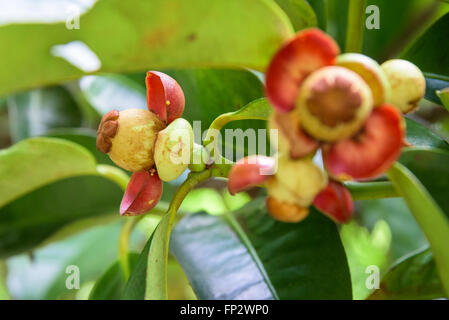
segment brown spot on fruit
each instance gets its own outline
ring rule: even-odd
[[[118,122],[119,114],[118,110],[112,110],[104,115],[100,123],[99,127],[97,131],[97,136],[96,145],[98,150],[104,153],[108,153],[110,150],[112,144],[111,139],[115,136],[118,129]]]
[[[355,117],[357,109],[361,106],[362,100],[361,94],[353,87],[350,81],[342,77],[336,77],[331,84],[327,79],[323,78],[313,85],[311,89],[312,91],[306,103],[310,113],[319,119],[324,125],[331,127],[337,126],[338,124],[352,121]]]

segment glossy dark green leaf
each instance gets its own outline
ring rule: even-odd
[[[442,105],[442,102],[436,93],[436,91],[441,90],[447,88],[449,88],[449,77],[445,77],[440,75],[436,75],[427,73],[425,74],[426,80],[426,91],[425,98],[430,101],[437,104]]]
[[[254,69],[264,70],[273,54],[284,41],[293,34],[293,29],[286,15],[270,0],[240,0],[236,1],[222,0],[197,0],[193,1],[177,0],[155,0],[151,1],[129,0],[100,0],[80,17],[79,29],[70,29],[66,27],[66,16],[55,23],[35,23],[5,24],[0,26],[0,42],[5,50],[1,50],[0,59],[9,63],[0,69],[0,94],[8,93],[35,86],[40,86],[80,77],[94,71],[111,72],[142,71],[149,69],[203,66],[204,67],[246,67]],[[35,1],[22,1],[20,7],[15,9],[21,13],[34,10]],[[73,58],[78,58],[76,64]]]
[[[227,218],[212,216],[202,213],[190,215],[181,220],[174,229],[171,244],[171,250],[186,273],[199,299],[351,299],[352,295],[348,264],[335,224],[321,214],[315,211],[303,222],[296,224],[289,224],[278,222],[269,217],[266,211],[264,199],[260,197],[234,214],[227,214]]]
[[[410,300],[433,299],[445,297],[445,293],[440,281],[432,252],[427,247],[411,254],[398,261],[388,272],[383,278],[381,282],[380,289],[376,290],[369,298],[375,300]]]
[[[127,282],[123,293],[121,299],[128,300],[144,300],[145,298],[147,272],[148,260],[148,256],[149,252],[154,236],[154,231],[147,243],[141,252]]]
[[[229,70],[192,69],[190,70],[165,70],[163,71],[175,78],[182,87],[186,97],[186,106],[183,117],[191,122],[201,120],[201,126],[202,130],[206,130],[215,118],[224,113],[238,110],[254,100],[263,97],[263,86],[259,79],[249,71]],[[238,124],[229,128],[257,128],[261,127],[261,123],[256,121],[249,121],[244,124]]]
[[[403,55],[404,58],[414,63],[424,72],[431,73],[444,76],[449,77],[449,43],[447,40],[447,31],[449,28],[449,13],[448,13],[442,17],[419,38]]]
[[[8,104],[9,124],[11,136],[14,142],[30,137],[35,136],[42,135],[53,129],[69,127],[80,127],[82,120],[81,113],[75,101],[67,90],[58,86],[24,92],[8,98]]]
[[[119,261],[115,261],[106,271],[96,282],[89,296],[89,300],[119,300],[121,297],[126,284],[122,270]],[[131,269],[136,265],[139,255],[135,253],[129,253],[129,261]]]
[[[314,12],[312,8],[306,0],[274,0],[288,16],[295,30],[301,30],[303,29],[317,26],[317,17]]]
[[[0,257],[6,257],[32,249],[42,243],[61,229],[73,223],[87,219],[106,219],[118,215],[118,210],[123,191],[113,182],[97,176],[82,176],[58,181],[35,190],[13,201],[0,209]]]
[[[407,136],[407,142],[416,147],[436,148],[449,150],[449,144],[444,140],[427,128],[415,121],[409,118],[406,118]]]

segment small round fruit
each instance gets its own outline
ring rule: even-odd
[[[277,148],[279,153],[288,153],[292,159],[298,159],[315,153],[319,146],[319,142],[307,135],[302,128],[301,125],[298,113],[295,109],[287,113],[272,112],[268,121],[268,126],[270,137],[270,141],[273,147]],[[276,130],[277,134],[275,135],[272,130]]]
[[[97,142],[97,146],[99,150],[107,153],[113,162],[122,168],[132,172],[144,171],[149,169],[154,165],[153,154],[157,133],[165,127],[164,123],[153,113],[143,109],[129,109],[119,112],[114,110],[104,116],[98,131]]]
[[[369,86],[373,95],[374,102],[374,106],[378,106],[382,104],[390,101],[391,93],[391,88],[387,77],[378,63],[369,57],[362,54],[352,53],[348,53],[339,56],[337,59],[337,65],[344,67],[358,74]]]
[[[205,170],[206,169],[206,165],[210,164],[211,160],[210,156],[208,152],[205,147],[199,144],[194,143],[193,149],[191,157],[189,167],[188,165],[189,170],[193,171],[194,172],[200,172]]]
[[[400,109],[402,113],[407,113],[412,111],[418,107],[418,102],[425,96],[426,84],[425,78],[420,69],[412,63],[408,61],[399,59],[394,59],[386,62],[381,65],[390,83],[392,90],[392,95],[390,101],[390,103]]]
[[[311,159],[305,158],[298,160],[292,160],[285,156],[281,155],[278,160],[278,167],[275,177],[276,175],[276,180],[297,197],[296,202],[301,206],[306,207],[310,205],[315,197],[320,192],[326,187],[328,180],[326,173],[314,163]]]
[[[329,142],[333,142],[347,138],[355,134],[362,127],[364,122],[371,112],[373,105],[373,97],[370,89],[364,80],[354,72],[342,67],[337,67],[333,66],[320,69],[308,77],[303,85],[298,98],[297,105],[297,109],[304,128],[311,136],[317,139]]]
[[[343,140],[323,148],[323,159],[324,165],[329,174],[337,180],[343,181],[348,180],[369,180],[377,178],[383,174],[400,156],[405,137],[405,124],[401,113],[396,107],[389,105],[382,105],[374,110],[366,122],[362,131],[358,134],[350,139]]]
[[[282,202],[273,197],[268,196],[266,200],[266,206],[269,213],[273,218],[279,221],[289,223],[297,223],[303,220],[308,216],[309,212],[308,207],[301,207],[297,205],[288,203]]]
[[[181,175],[187,168],[190,162],[194,141],[193,130],[189,122],[181,117],[175,120],[163,130],[159,132],[155,143],[154,160],[159,176],[162,181],[172,181]]]

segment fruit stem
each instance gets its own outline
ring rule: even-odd
[[[350,52],[359,53],[362,51],[363,41],[364,25],[366,5],[366,0],[350,0],[349,5],[347,25],[346,42],[346,52]]]
[[[378,199],[399,197],[399,196],[394,186],[391,182],[387,181],[380,182],[363,182],[365,183],[347,182],[343,184],[347,187],[355,201],[362,200],[367,200]]]
[[[145,215],[139,215],[141,216],[136,216],[128,218],[122,228],[120,234],[119,238],[118,255],[118,259],[121,267],[125,282],[127,282],[131,272],[130,268],[128,252],[129,244],[129,240],[132,232],[135,226]]]

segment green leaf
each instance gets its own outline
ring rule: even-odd
[[[448,110],[449,110],[449,83],[448,86],[445,88],[436,92],[439,98],[443,104],[444,107]]]
[[[49,137],[57,138],[70,141],[80,145],[88,150],[95,158],[97,163],[101,164],[105,164],[115,166],[115,165],[109,157],[109,156],[99,151],[96,146],[96,140],[97,134],[95,130],[86,128],[65,128],[63,129],[58,129],[52,130],[45,135]]]
[[[189,70],[162,70],[177,80],[183,89],[186,97],[186,106],[183,117],[191,122],[201,120],[201,126],[203,130],[207,129],[214,120],[217,117],[224,113],[237,111],[256,99],[263,97],[263,85],[257,76],[248,71],[228,70],[193,69]],[[234,127],[232,125],[228,128],[241,128],[244,130],[248,128],[261,128],[261,122],[249,121]]]
[[[7,149],[0,151],[0,191],[0,207],[1,207],[19,197],[40,187],[60,179],[76,176],[92,174],[96,173],[96,162],[92,155],[82,147],[74,143],[59,139],[49,138],[32,138],[21,142]]]
[[[389,256],[389,263],[393,262],[428,244],[426,239],[421,229],[402,198],[395,198],[391,199],[387,199],[367,200],[359,202],[359,210],[362,225],[366,227],[370,230],[373,230],[378,221],[383,220],[387,222],[390,228],[392,237],[391,250]]]
[[[426,99],[434,103],[441,105],[442,103],[441,99],[437,96],[437,91],[443,90],[441,89],[449,88],[449,77],[445,77],[440,75],[425,73],[426,85],[426,90],[425,99]]]
[[[96,282],[89,296],[89,300],[119,300],[121,297],[126,284],[122,270],[119,261],[115,261],[106,271]],[[135,253],[130,253],[128,257],[131,269],[136,265],[139,255]]]
[[[388,172],[388,176],[406,202],[426,236],[428,240],[436,261],[440,276],[447,293],[449,293],[449,252],[446,247],[449,242],[449,222],[448,218],[435,201],[429,192],[410,170],[405,167],[400,163],[396,163]]]
[[[120,221],[115,223],[85,231],[64,240],[34,251],[32,256],[26,255],[21,255],[10,258],[7,262],[8,268],[8,283],[13,299],[56,299],[66,297],[73,297],[79,290],[66,288],[66,281],[70,275],[74,275],[74,271],[67,273],[67,266],[75,266],[79,268],[80,281],[81,285],[87,282],[97,279],[117,257],[117,246],[121,225]]]
[[[449,28],[449,13],[448,13],[442,17],[433,25],[419,38],[415,42],[403,55],[403,58],[415,63],[423,72],[431,73],[444,76],[449,77],[449,43],[447,40],[447,31]]]
[[[114,74],[115,75],[95,76],[88,76],[81,78],[79,84],[81,92],[90,105],[92,105],[99,114],[103,115],[113,109],[122,110],[132,108],[146,109],[146,94],[144,84],[145,79],[142,75],[141,84],[126,76]]]
[[[203,213],[189,215],[179,222],[173,231],[171,249],[186,273],[199,299],[351,299],[352,295],[349,271],[344,250],[339,237],[336,225],[314,209],[306,220],[297,224],[288,224],[275,221],[267,214],[263,198],[259,198],[235,213],[224,216],[210,216]]]
[[[50,130],[58,128],[71,127],[80,127],[82,120],[82,116],[77,104],[68,91],[61,87],[49,87],[42,89],[38,89],[18,94],[9,98],[8,103],[9,124],[12,140],[15,142],[33,136],[44,135]]]
[[[145,300],[146,282],[146,277],[148,266],[148,260],[149,252],[154,236],[154,232],[153,232],[142,251],[130,276],[126,284],[125,289],[121,298],[125,300]]]
[[[44,186],[25,195],[9,203],[0,209],[0,257],[9,256],[29,250],[46,242],[53,241],[97,224],[102,224],[119,217],[118,210],[123,191],[120,187],[111,181],[97,176],[82,176],[63,180]]]
[[[445,297],[445,293],[440,281],[432,252],[428,248],[424,248],[405,257],[396,263],[383,278],[381,282],[380,289],[376,290],[369,298],[375,300],[404,300],[433,299]]]
[[[296,31],[317,26],[317,17],[314,12],[312,8],[306,0],[274,0],[288,16],[293,26]]]
[[[325,31],[327,30],[327,26],[328,14],[327,9],[328,11],[328,0],[308,0],[306,1],[310,4],[314,11],[317,17],[318,23],[319,28]]]
[[[407,142],[411,144],[416,147],[436,148],[449,150],[449,144],[444,140],[427,128],[415,121],[409,118],[405,118],[406,120],[407,134],[406,139],[407,137]]]
[[[241,0],[237,1],[221,0],[197,0],[193,2],[181,0],[156,0],[150,1],[130,0],[125,2],[120,0],[99,0],[93,7],[81,16],[79,29],[68,30],[64,22],[57,23],[9,24],[0,26],[0,42],[6,50],[2,50],[0,57],[2,61],[8,61],[7,65],[0,70],[0,95],[35,86],[40,86],[86,75],[86,73],[62,58],[52,55],[57,45],[65,45],[71,42],[71,46],[84,53],[88,48],[97,56],[101,63],[100,72],[120,72],[192,66],[215,67],[247,67],[259,70],[264,70],[273,54],[284,41],[293,34],[293,29],[286,16],[273,2],[266,0]],[[22,5],[21,11],[33,10],[34,1],[29,1],[29,6]],[[119,41],[111,41],[112,37],[100,36],[106,33]],[[18,54],[31,51],[33,54]],[[84,70],[92,71],[95,67]]]

